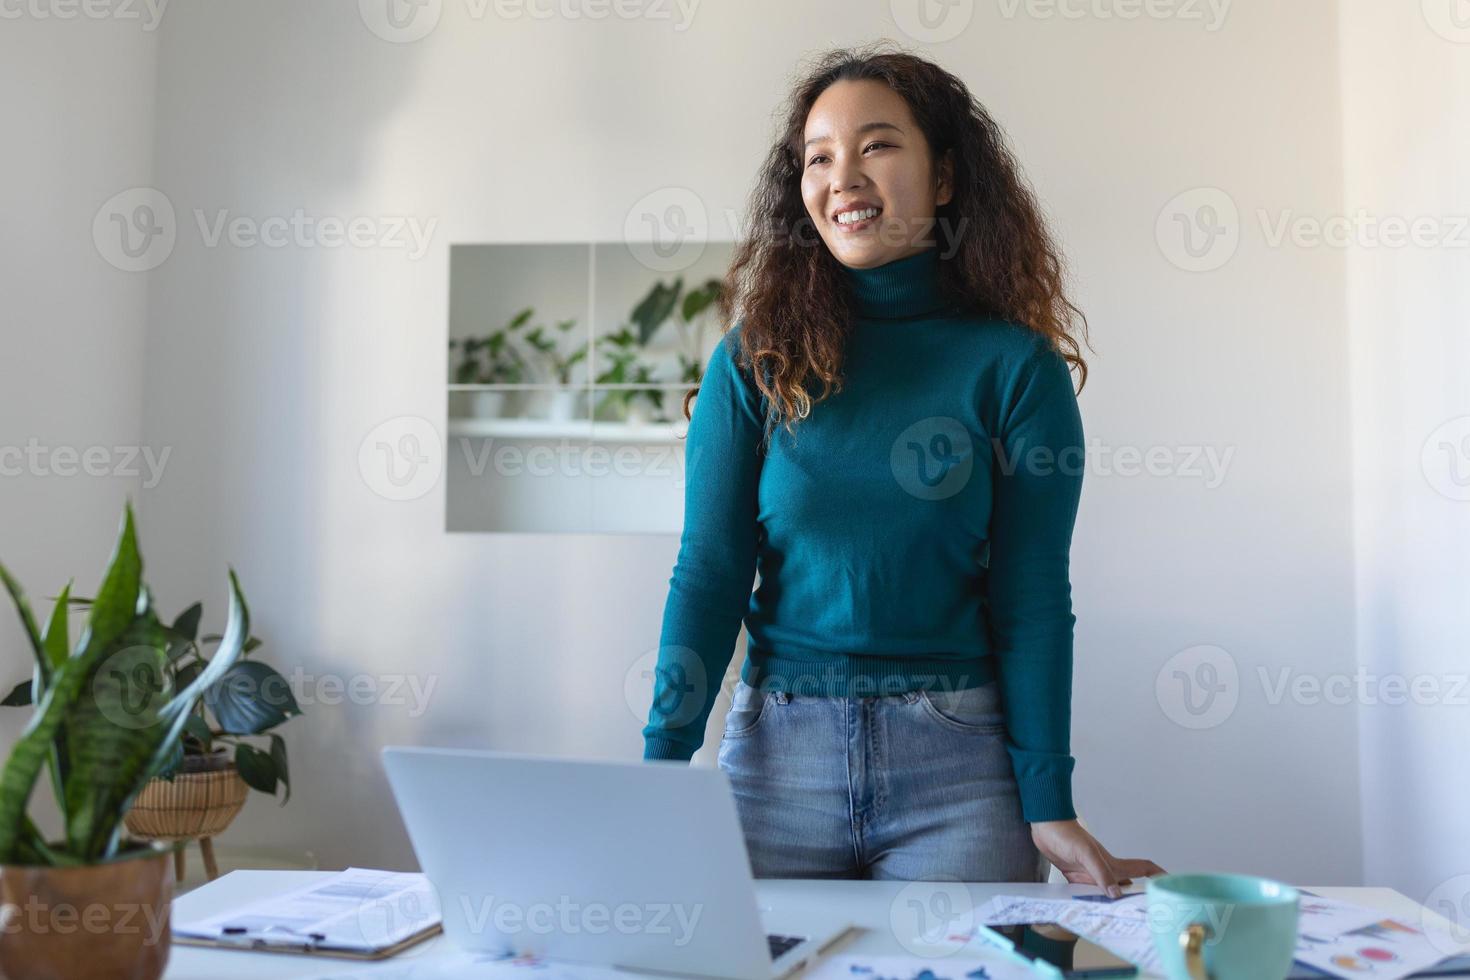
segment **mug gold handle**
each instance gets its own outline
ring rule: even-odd
[[[1202,923],[1192,923],[1179,933],[1179,944],[1184,960],[1185,969],[1190,980],[1211,980],[1205,968],[1202,950],[1207,934],[1207,927]]]

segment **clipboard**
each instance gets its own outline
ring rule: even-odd
[[[268,938],[248,935],[230,939],[219,939],[172,934],[171,941],[178,945],[260,952],[272,952],[299,955],[311,955],[360,961],[375,961],[389,958],[442,932],[442,922],[436,922],[422,930],[392,944],[378,949],[363,950],[327,945],[309,938],[303,941],[299,938]]]

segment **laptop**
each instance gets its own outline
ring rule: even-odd
[[[775,910],[760,905],[727,774],[719,769],[663,760],[597,761],[492,751],[388,746],[382,752],[387,776],[421,868],[438,893],[446,937],[467,953],[533,954],[545,960],[739,980],[783,978],[813,958],[847,931],[850,921],[821,910]]]

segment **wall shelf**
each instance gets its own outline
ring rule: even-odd
[[[589,421],[585,419],[558,420],[506,417],[502,418],[450,418],[448,424],[448,434],[452,437],[489,437],[507,439],[565,439],[628,444],[683,444],[688,423],[639,423],[600,421]]]

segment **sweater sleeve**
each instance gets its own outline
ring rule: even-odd
[[[681,539],[663,615],[652,699],[644,734],[644,759],[689,760],[703,743],[705,727],[751,598],[758,546],[757,490],[762,458],[761,444],[764,428],[761,393],[736,363],[739,323],[723,337],[710,357],[692,410],[685,448],[685,511]]]
[[[1010,754],[1026,822],[1075,819],[1071,795],[1070,714],[1074,622],[1069,575],[1069,550],[1080,497],[1085,449],[1080,415],[1065,359],[1048,345],[1036,351],[1022,367],[1002,409],[996,452],[986,605],[998,667]]]

